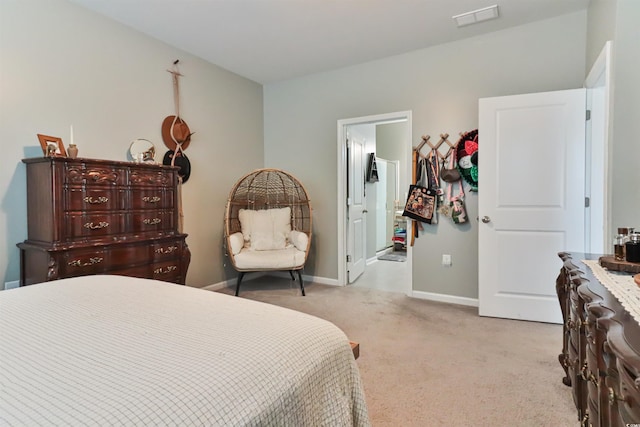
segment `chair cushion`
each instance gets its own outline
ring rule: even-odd
[[[255,251],[276,250],[280,249],[284,249],[286,245],[286,235],[282,232],[269,232],[253,230],[250,248]]]
[[[243,248],[244,244],[243,236],[241,232],[237,232],[229,236],[229,243],[232,254],[234,255],[238,254],[241,250]]]
[[[291,210],[289,206],[284,208],[278,208],[262,210],[256,210],[240,209],[239,214],[239,219],[243,236],[246,242],[251,242],[251,250],[263,251],[266,250],[285,249],[287,242],[286,240],[291,230]]]
[[[273,250],[252,251],[250,248],[244,248],[237,254],[234,257],[236,268],[242,270],[285,270],[297,268],[303,266],[305,262],[305,256],[306,252],[299,250],[292,246],[283,249]]]
[[[309,238],[307,234],[296,230],[292,230],[289,235],[289,242],[295,246],[299,250],[306,252],[308,244]]]

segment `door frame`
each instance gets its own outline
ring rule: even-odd
[[[337,234],[338,248],[337,252],[338,270],[338,285],[343,286],[347,285],[347,264],[346,260],[347,236],[347,210],[346,195],[347,173],[347,150],[346,143],[348,126],[362,124],[379,124],[406,121],[409,130],[405,150],[406,165],[411,165],[412,132],[412,110],[345,119],[337,120],[337,220]],[[412,249],[408,244],[407,249],[407,266],[409,270],[408,283],[403,284],[402,291],[409,296],[412,290]],[[411,183],[411,168],[407,167],[405,172],[406,182]]]
[[[587,109],[601,113],[591,115],[586,134],[587,141],[586,152],[586,192],[585,196],[590,198],[590,207],[586,209],[585,228],[585,252],[596,253],[606,253],[610,252],[609,243],[613,237],[613,233],[611,221],[611,182],[609,178],[611,167],[611,146],[609,142],[611,133],[610,110],[612,104],[611,77],[611,67],[612,41],[607,41],[591,68],[585,80],[584,86],[587,90]],[[602,96],[595,100],[591,93],[600,87],[603,91]],[[601,102],[598,106],[594,107],[593,102]],[[601,223],[593,218],[602,218]]]

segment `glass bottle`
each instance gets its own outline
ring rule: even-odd
[[[640,233],[634,233],[629,235],[629,241],[627,241],[625,245],[626,259],[627,262],[640,263]]]
[[[620,261],[624,261],[626,257],[625,250],[626,249],[625,244],[627,240],[628,236],[628,228],[618,228],[618,233],[614,239],[614,259]]]

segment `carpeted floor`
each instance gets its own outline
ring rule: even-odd
[[[315,284],[306,284],[307,296],[301,297],[297,282],[267,276],[244,282],[240,297],[261,301],[305,312],[331,321],[343,330],[350,339],[360,343],[361,352],[358,360],[373,426],[408,426],[433,427],[470,426],[566,427],[579,425],[570,389],[561,383],[563,372],[557,361],[562,345],[562,327],[557,325],[479,317],[476,308],[414,299],[401,294],[357,287],[337,287]],[[232,295],[233,290],[228,288],[220,291]]]

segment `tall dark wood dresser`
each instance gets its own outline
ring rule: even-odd
[[[185,240],[188,235],[178,232],[178,167],[90,159],[57,157],[23,159],[26,166],[28,239],[19,244],[21,268],[20,286],[64,278],[96,274],[111,274],[147,278],[184,284],[191,255]]]
[[[565,374],[562,382],[571,388],[580,426],[607,427],[622,427],[640,424],[640,325],[613,295],[581,260],[599,260],[598,254],[559,253],[563,265],[556,281],[556,287],[564,320],[562,353],[558,357]]]

